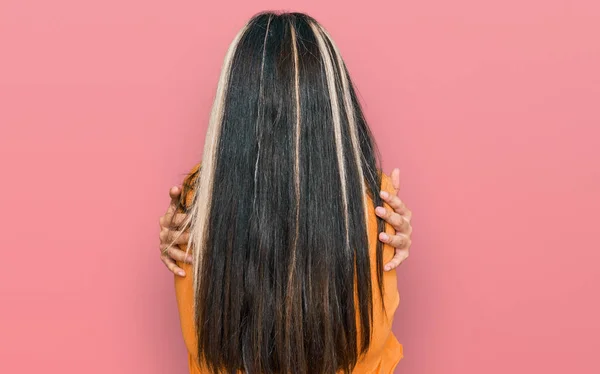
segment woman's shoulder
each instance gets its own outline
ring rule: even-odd
[[[196,184],[198,183],[201,166],[201,162],[194,165],[184,179],[182,185],[182,191],[179,202],[182,210],[187,210],[191,206],[193,199],[193,195],[196,188]],[[386,191],[392,194],[396,193],[391,177],[380,169],[377,170],[381,177],[381,190]]]
[[[397,192],[394,187],[393,184],[391,177],[381,170],[378,170],[378,172],[381,176],[381,190],[387,192],[391,194],[395,194]]]
[[[199,164],[194,165],[184,179],[182,183],[182,189],[179,201],[179,203],[181,210],[186,211],[191,205],[193,201],[193,197],[195,189],[199,179],[199,175],[201,168],[201,163],[197,163]]]

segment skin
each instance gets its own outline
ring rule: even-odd
[[[384,264],[384,271],[392,271],[408,258],[411,241],[412,228],[411,223],[412,213],[400,199],[397,195],[400,188],[400,171],[396,167],[391,174],[391,178],[396,194],[391,195],[385,191],[380,191],[380,196],[393,210],[389,210],[381,206],[376,208],[375,214],[394,227],[396,234],[391,236],[383,232],[378,235],[379,240],[390,245],[395,248],[395,255],[388,263]],[[179,276],[185,277],[185,271],[176,265],[175,260],[192,264],[193,259],[191,255],[187,255],[177,246],[171,246],[165,253],[165,250],[170,242],[172,237],[178,233],[178,229],[185,218],[185,214],[176,213],[176,203],[181,193],[181,186],[173,186],[169,192],[171,202],[165,214],[160,217],[160,259],[170,271]],[[187,244],[189,237],[189,233],[183,232],[175,242],[177,244]]]

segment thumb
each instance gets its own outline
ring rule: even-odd
[[[391,176],[393,188],[397,191],[396,192],[397,194],[400,189],[400,171],[398,168],[394,168],[392,171]]]
[[[171,199],[171,203],[175,203],[179,198],[181,194],[181,186],[174,186],[169,190],[169,194]]]

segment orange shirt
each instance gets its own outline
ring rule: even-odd
[[[391,331],[394,314],[399,302],[396,271],[383,271],[384,293],[384,302],[387,314],[381,308],[381,300],[377,285],[376,264],[376,246],[378,239],[377,225],[375,212],[373,208],[369,211],[368,230],[368,237],[372,279],[373,315],[372,339],[368,351],[360,357],[352,373],[361,374],[390,374],[403,356],[403,348]],[[184,340],[188,351],[188,358],[190,374],[203,374],[208,373],[199,367],[197,357],[197,339],[194,324],[194,313],[193,270],[192,265],[178,262],[178,266],[186,272],[186,277],[175,276],[175,287],[181,326]],[[382,190],[395,194],[391,179],[388,175],[382,173]],[[394,248],[384,243],[383,254],[383,263],[390,261],[394,254]],[[196,165],[189,174],[184,183],[193,186],[200,165]],[[193,197],[193,190],[182,197],[182,202],[187,206],[191,205]],[[387,223],[385,232],[389,234],[395,234],[394,229]],[[386,209],[391,209],[388,205],[384,203]],[[184,244],[181,249],[187,249]],[[369,199],[370,204],[373,200]]]

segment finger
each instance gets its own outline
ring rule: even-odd
[[[391,235],[382,231],[379,235],[379,240],[384,243],[388,244],[393,247],[397,249],[405,249],[410,247],[410,236],[402,234]]]
[[[182,213],[176,213],[170,223],[170,226],[168,227],[175,228],[181,227],[181,226],[184,222],[187,216],[186,214]]]
[[[190,264],[192,264],[193,260],[193,258],[191,254],[185,254],[187,253],[179,248],[179,247],[172,246],[165,250],[166,247],[162,248],[161,249],[162,254],[165,255],[165,254],[172,260],[173,260]]]
[[[176,231],[165,228],[162,228],[159,236],[161,248],[162,247],[166,248],[167,245],[172,245],[187,244],[189,240],[189,231]]]
[[[181,193],[181,189],[182,190],[180,186],[173,186],[169,191],[169,193],[171,200],[175,200],[179,199]]]
[[[384,269],[385,271],[389,271],[394,269],[397,267],[409,257],[409,249],[396,249],[395,255],[394,256],[389,262],[384,265]]]
[[[159,225],[161,228],[170,226],[170,222],[173,220],[174,216],[176,213],[177,206],[171,203],[168,207],[167,210],[164,215],[162,215],[159,219]]]
[[[170,230],[166,228],[161,228],[161,230],[159,234],[159,237],[161,246],[165,245],[165,246],[169,244],[171,236],[170,234]]]
[[[181,187],[177,186],[173,186],[169,191],[169,195],[171,199],[171,200],[166,213],[165,212],[165,216],[168,216],[168,219],[170,219],[170,215],[174,214],[174,213],[177,209],[180,193],[181,195]]]
[[[182,190],[182,188],[178,186],[173,186],[169,191],[170,200],[169,209],[174,211],[176,209]]]
[[[397,195],[393,195],[386,191],[381,190],[380,193],[381,198],[397,213],[401,215],[407,216],[411,213],[406,206],[402,201]]]
[[[188,231],[185,231],[174,238],[173,244],[178,244],[176,245],[184,244],[188,244],[189,239],[190,235]]]
[[[183,277],[186,275],[184,270],[177,266],[175,262],[165,254],[161,254],[160,258],[165,265],[170,271],[176,275]]]
[[[173,211],[168,211],[165,215],[160,218],[159,223],[161,227],[168,228],[178,228],[182,226],[186,219],[187,215],[183,213],[176,213]]]
[[[393,187],[396,191],[396,194],[400,189],[400,171],[397,167],[392,170],[391,177]]]
[[[397,232],[405,232],[409,230],[410,224],[403,216],[399,214],[389,210],[383,207],[377,207],[375,210],[377,216],[378,216],[394,227]]]

